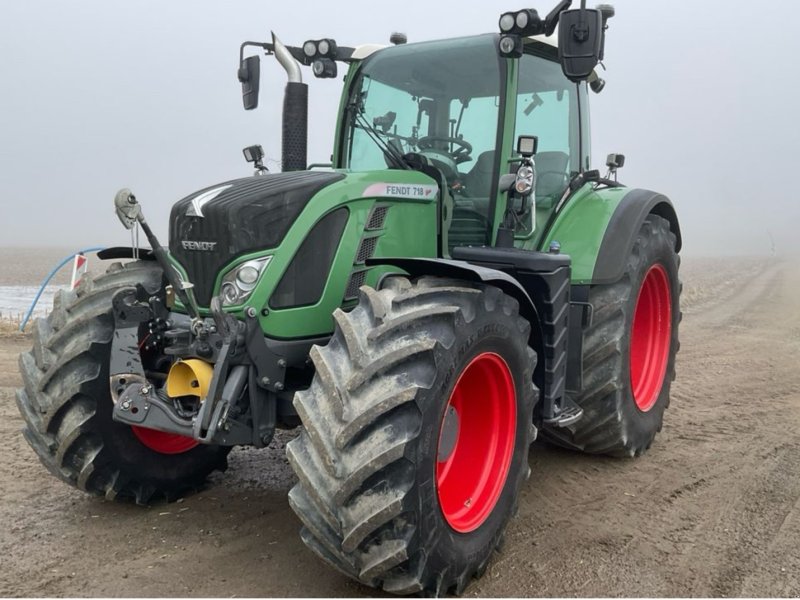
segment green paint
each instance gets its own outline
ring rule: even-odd
[[[315,195],[292,226],[279,246],[240,257],[223,268],[217,276],[214,291],[215,295],[219,293],[221,281],[225,274],[242,263],[259,257],[273,256],[254,290],[244,305],[225,309],[241,319],[246,309],[252,307],[259,313],[261,325],[266,335],[275,338],[295,338],[327,335],[333,331],[332,312],[341,305],[351,273],[362,268],[353,264],[372,207],[377,203],[390,206],[382,232],[369,232],[368,237],[381,233],[374,257],[435,257],[437,253],[437,206],[435,197],[428,200],[414,200],[369,196],[363,195],[369,186],[376,183],[433,185],[434,181],[422,173],[411,171],[385,170],[362,173],[347,173],[346,178],[323,189]],[[306,236],[324,216],[341,207],[348,208],[349,217],[332,265],[322,297],[316,305],[276,310],[269,307],[269,299]],[[374,286],[384,273],[398,270],[380,267],[370,269],[366,283]],[[267,315],[261,314],[266,307]]]
[[[570,256],[572,261],[572,284],[587,284],[591,283],[597,256],[610,219],[622,199],[628,192],[629,188],[617,188],[594,190],[593,185],[587,184],[575,194],[558,215],[557,219],[538,248],[546,252],[553,240],[560,243],[562,253]]]
[[[501,175],[509,172],[508,160],[514,152],[515,146],[514,134],[515,130],[517,94],[517,84],[519,59],[499,59],[506,62],[507,80],[506,78],[504,101],[501,106],[504,111],[500,116],[502,127],[502,140],[500,148],[495,152],[496,172]],[[507,206],[508,197],[507,193],[502,193],[498,191],[495,201],[495,212],[493,216],[492,245],[496,243],[498,230],[503,221]]]

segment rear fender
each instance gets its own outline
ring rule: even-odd
[[[682,248],[682,239],[678,219],[671,201],[664,195],[641,189],[636,189],[630,191],[622,200],[607,225],[596,261],[592,278],[592,284],[607,284],[617,282],[623,275],[628,257],[631,252],[640,229],[648,215],[653,214],[663,217],[669,222],[671,230],[676,237],[676,253]]]
[[[566,206],[547,233],[541,247],[547,249],[554,242],[558,242],[562,252],[572,257],[572,284],[577,285],[613,284],[622,277],[627,259],[642,225],[649,214],[656,214],[668,220],[672,231],[676,237],[676,251],[680,250],[682,243],[679,221],[671,201],[664,195],[644,189],[614,188],[595,190],[588,184],[582,190],[578,191]]]

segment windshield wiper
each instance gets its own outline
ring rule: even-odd
[[[356,125],[367,133],[367,135],[378,147],[391,163],[394,167],[406,170],[411,170],[411,167],[407,164],[399,150],[384,140],[378,130],[367,121],[362,112],[356,105],[351,104],[350,108],[355,119]]]

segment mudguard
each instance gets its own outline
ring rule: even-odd
[[[367,266],[389,265],[397,267],[412,277],[427,275],[442,277],[448,277],[489,284],[499,288],[516,299],[520,305],[520,314],[533,324],[539,324],[538,313],[533,301],[523,286],[515,279],[508,274],[498,270],[479,266],[458,260],[431,258],[375,258],[367,261]]]
[[[668,220],[672,231],[677,237],[676,251],[680,250],[682,243],[679,222],[671,201],[664,195],[644,189],[614,188],[595,190],[589,184],[573,196],[545,236],[541,248],[549,248],[552,242],[558,242],[563,252],[572,258],[572,283],[577,286],[615,283],[623,274],[626,260],[632,248],[639,230],[647,215],[656,214]]]
[[[617,282],[623,275],[627,259],[632,249],[639,231],[648,214],[656,214],[669,221],[671,230],[676,236],[676,253],[682,248],[682,241],[678,218],[671,202],[665,195],[642,189],[634,189],[624,196],[607,225],[596,261],[592,278],[592,284],[607,284]]]
[[[97,254],[98,259],[103,260],[113,260],[132,259],[136,258],[136,253],[133,247],[112,247],[99,251]],[[156,259],[150,248],[140,248],[138,259],[145,260],[155,261]]]

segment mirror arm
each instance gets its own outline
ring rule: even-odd
[[[572,4],[572,0],[561,0],[557,6],[549,13],[545,19],[545,35],[549,37],[553,34],[558,23],[561,13],[569,8]]]
[[[255,47],[263,49],[267,55],[273,55],[275,52],[275,47],[273,43],[265,42],[246,41],[241,44],[239,53],[240,63],[244,60],[244,51],[246,47]],[[293,58],[305,66],[311,66],[313,60],[308,58],[300,47],[286,46],[286,48],[291,54]],[[356,48],[339,46],[337,52],[336,60],[341,62],[348,63],[352,62],[352,56]]]
[[[258,47],[263,49],[269,54],[273,52],[272,44],[259,42],[250,41],[246,41],[241,44],[240,48],[239,59],[240,64],[242,64],[244,60],[244,51],[246,47]]]

